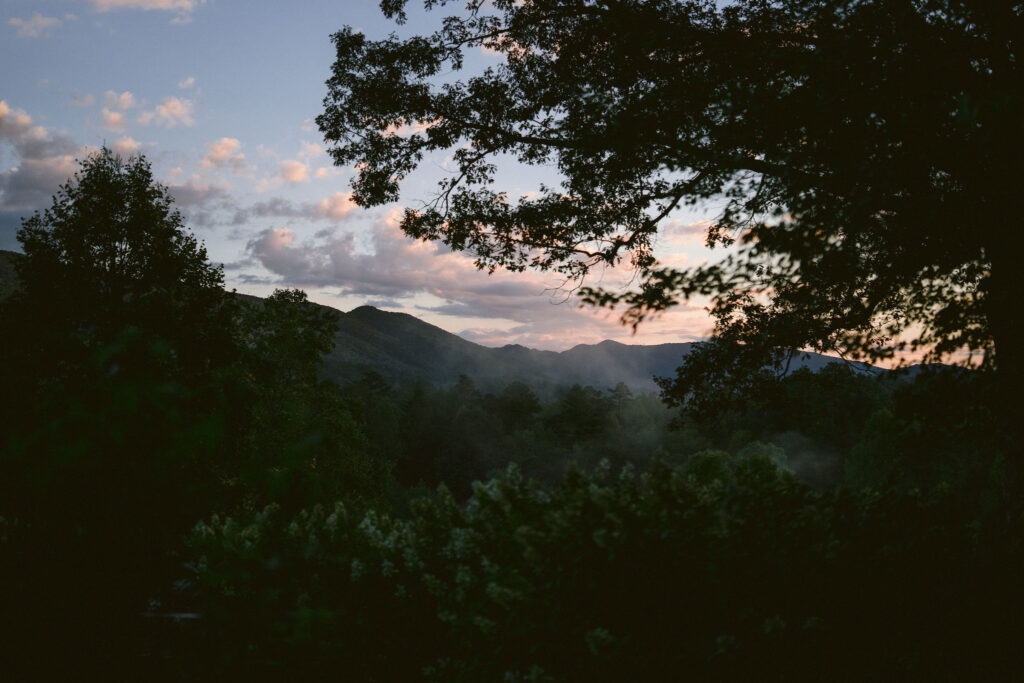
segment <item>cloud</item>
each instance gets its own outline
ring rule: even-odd
[[[141,147],[139,142],[130,137],[125,137],[113,142],[110,146],[111,150],[121,157],[130,157],[137,154]]]
[[[349,193],[339,192],[321,201],[314,203],[296,203],[283,198],[277,197],[236,210],[230,224],[237,226],[245,226],[255,219],[268,218],[281,218],[306,221],[328,221],[338,223],[349,219],[357,207],[352,201]]]
[[[77,91],[73,91],[72,96],[71,105],[77,107],[85,107],[92,106],[95,102],[95,97],[91,94],[84,94]]]
[[[101,109],[102,124],[105,129],[115,132],[123,132],[125,128],[125,117],[122,112],[113,111],[105,107]]]
[[[17,28],[17,37],[22,38],[32,38],[51,37],[47,29],[54,28],[62,24],[61,20],[55,17],[46,17],[36,12],[28,19],[14,18],[8,19],[8,24]]]
[[[200,5],[205,4],[205,0],[87,0],[97,12],[105,12],[126,9],[131,9],[151,11],[169,11],[177,13],[173,23],[185,23],[191,19],[191,13]]]
[[[294,184],[308,180],[309,171],[308,166],[299,161],[293,160],[288,160],[280,163],[280,174],[283,179],[290,183]]]
[[[536,297],[543,292],[542,277],[509,277],[508,273],[490,278],[475,268],[470,257],[446,250],[442,245],[412,240],[398,229],[399,212],[391,212],[385,218],[375,221],[370,236],[373,252],[357,251],[355,234],[351,232],[335,235],[320,233],[320,237],[310,240],[300,240],[291,228],[267,229],[260,232],[247,244],[247,252],[272,272],[293,283],[316,287],[338,286],[346,294],[386,297],[402,297],[425,293],[460,302],[472,301],[476,297]]]
[[[400,124],[391,124],[384,130],[384,135],[388,136],[407,137],[422,133],[434,126],[441,123],[442,119],[438,118],[433,120],[421,120],[414,123],[408,122],[404,122]]]
[[[129,91],[119,93],[109,90],[104,95],[104,106],[109,109],[126,110],[136,106],[135,96]]]
[[[205,183],[193,178],[186,183],[168,186],[168,192],[174,198],[175,204],[180,207],[197,207],[210,208],[214,206],[224,206],[230,199],[230,195],[226,186],[221,184]]]
[[[196,81],[195,77],[190,76],[180,81],[179,81],[177,85],[179,89],[189,89],[194,86]]]
[[[87,151],[64,133],[54,132],[35,124],[29,114],[0,100],[0,148],[9,145],[13,150],[16,165],[0,170],[0,248],[10,249],[18,247],[15,236],[23,217],[48,205],[61,184],[65,183],[78,168],[75,157]]]
[[[666,222],[662,229],[662,233],[670,244],[677,246],[688,243],[701,243],[705,240],[707,232],[713,221],[709,220],[704,220],[686,223],[679,219],[673,219]]]
[[[301,159],[309,160],[320,156],[324,154],[324,150],[319,144],[308,142],[302,142],[300,145],[300,150],[298,156]]]
[[[138,122],[143,125],[154,124],[170,128],[180,124],[184,126],[192,126],[196,124],[192,116],[194,108],[194,102],[190,100],[176,97],[168,97],[152,111],[142,113],[138,118]]]
[[[358,206],[352,201],[350,193],[338,192],[323,200],[317,204],[317,210],[320,215],[335,221],[340,221],[347,217]]]
[[[30,116],[22,110],[13,110],[4,100],[0,100],[0,139],[5,139],[13,143],[17,139],[25,135],[32,127],[32,120]]]
[[[240,141],[234,138],[225,137],[206,144],[207,153],[199,163],[200,168],[229,168],[236,174],[244,172],[246,166],[245,155],[240,152],[241,145]]]
[[[491,346],[516,342],[537,348],[564,348],[579,343],[594,343],[610,338],[629,343],[654,343],[686,341],[706,335],[709,327],[706,313],[696,306],[680,306],[641,328],[641,336],[633,337],[630,330],[621,326],[616,313],[580,307],[569,291],[559,288],[560,282],[548,274],[529,271],[521,273],[497,272],[491,275],[477,269],[468,254],[451,251],[438,243],[413,241],[397,227],[402,213],[393,211],[373,224],[368,245],[349,232],[303,238],[289,227],[258,231],[249,241],[245,249],[252,262],[259,264],[278,277],[277,284],[313,288],[338,288],[339,295],[376,301],[387,300],[390,308],[398,308],[402,299],[413,314],[430,317],[450,328],[463,325],[462,336]],[[409,298],[423,299],[424,294],[439,303],[412,306]],[[626,273],[619,273],[618,280],[625,281]]]
[[[18,164],[0,172],[0,211],[30,211],[44,206],[56,191],[78,168],[74,157],[85,150],[64,133],[50,131],[43,126],[35,125],[31,116],[22,110],[13,108],[4,100],[0,100],[0,142],[12,145]]]
[[[215,218],[215,212],[227,210],[233,200],[227,186],[222,184],[206,183],[194,176],[185,183],[168,185],[168,194],[173,198],[175,207],[181,210],[189,226],[212,227],[223,223]],[[172,172],[172,177],[176,177],[181,174]]]
[[[315,173],[316,178],[320,179],[327,178],[329,171],[329,167],[318,167]]]

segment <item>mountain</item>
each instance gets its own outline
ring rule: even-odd
[[[595,345],[581,344],[562,352],[543,351],[512,344],[494,349],[471,342],[405,313],[386,312],[369,306],[361,306],[347,313],[339,313],[340,320],[333,349],[325,359],[324,374],[340,383],[357,380],[369,372],[376,372],[394,383],[408,383],[421,380],[437,384],[453,384],[462,373],[473,378],[483,390],[498,390],[514,380],[527,383],[537,392],[548,396],[559,387],[577,384],[611,388],[622,381],[635,392],[657,391],[653,376],[671,376],[691,347],[691,342],[654,345],[630,345],[608,340]],[[17,286],[13,263],[22,255],[0,250],[0,301]],[[793,369],[806,366],[816,370],[831,362],[846,362],[832,357],[811,353],[794,363]],[[855,362],[854,367],[866,369],[871,367]]]
[[[523,381],[541,393],[572,384],[612,387],[622,381],[635,392],[657,391],[653,376],[671,376],[691,347],[690,342],[653,345],[630,345],[608,340],[595,345],[581,344],[562,352],[544,351],[513,345],[494,348],[481,346],[404,313],[385,312],[367,305],[341,315],[334,348],[325,362],[326,374],[340,382],[352,381],[371,371],[399,383],[420,380],[442,384],[454,383],[462,373],[472,378],[484,389],[498,389],[512,381]],[[815,371],[830,363],[847,361],[809,352],[804,358],[794,359],[793,368],[807,367]],[[871,366],[854,362],[854,368],[870,372]]]
[[[563,352],[542,351],[515,345],[493,348],[481,346],[406,314],[386,312],[365,305],[342,314],[333,352],[328,355],[325,365],[327,374],[340,381],[355,379],[370,371],[399,382],[424,380],[435,383],[452,383],[462,374],[470,376],[483,387],[502,386],[512,381],[522,381],[540,389],[577,383],[605,387],[624,382],[638,392],[655,390],[652,375],[672,372],[691,344],[666,344],[655,346],[629,345],[608,341],[595,345],[580,345]]]

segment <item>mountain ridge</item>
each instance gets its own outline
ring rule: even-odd
[[[560,388],[577,384],[607,388],[623,383],[637,393],[657,391],[654,376],[672,376],[694,342],[663,343],[654,345],[626,344],[613,340],[604,340],[596,344],[579,344],[560,352],[528,348],[520,344],[489,347],[472,342],[407,313],[386,311],[367,305],[358,306],[346,312],[321,304],[312,304],[337,311],[339,320],[332,350],[324,358],[323,376],[344,384],[374,372],[394,383],[430,382],[436,384],[452,384],[462,375],[470,376],[484,390],[498,390],[514,380],[524,382],[540,393],[551,395]],[[0,300],[18,286],[13,264],[22,254],[0,250]],[[794,368],[805,367],[817,370],[832,362],[848,362],[841,359],[814,353],[806,353],[794,364]],[[850,363],[853,367],[865,370],[873,366],[861,363]],[[248,295],[238,295],[248,299],[259,299]]]

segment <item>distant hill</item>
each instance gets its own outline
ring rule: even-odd
[[[515,344],[493,349],[471,342],[408,314],[383,311],[369,306],[362,306],[341,314],[334,347],[325,360],[325,375],[341,383],[357,380],[369,372],[376,372],[394,383],[408,383],[421,380],[437,384],[454,383],[462,373],[472,378],[486,390],[499,389],[512,381],[524,381],[544,396],[558,388],[575,384],[610,388],[622,381],[635,392],[657,391],[653,376],[671,376],[691,347],[690,342],[653,345],[630,345],[608,340],[595,345],[582,344],[561,352],[534,350]],[[22,255],[0,250],[0,300],[18,285],[13,264]],[[812,353],[794,363],[794,367],[808,367],[816,371],[831,362],[845,362],[832,357]],[[870,368],[863,364],[852,364],[859,368]]]
[[[576,384],[610,388],[622,381],[635,392],[657,391],[653,376],[671,376],[693,345],[689,342],[654,345],[630,345],[608,340],[595,345],[582,344],[561,352],[535,350],[518,345],[508,345],[498,348],[483,347],[407,314],[387,312],[368,306],[363,306],[341,315],[335,346],[326,361],[326,374],[342,382],[355,379],[372,370],[397,383],[420,380],[444,384],[456,381],[460,373],[470,376],[483,388],[499,388],[512,381],[523,381],[543,393],[556,387]],[[846,361],[815,353],[793,362],[793,369],[805,366],[817,371],[829,363]],[[873,368],[865,364],[853,363],[854,367],[866,371]]]

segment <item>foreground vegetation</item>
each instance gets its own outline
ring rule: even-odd
[[[373,374],[344,387],[319,379],[318,369],[336,321],[297,291],[281,291],[258,303],[230,294],[141,158],[123,161],[103,149],[55,198],[53,208],[24,222],[16,290],[0,306],[4,332],[0,377],[8,399],[0,419],[0,572],[4,577],[4,662],[15,679],[51,679],[67,671],[84,678],[185,680],[340,676],[360,680],[546,680],[998,678],[1014,661],[1024,565],[1018,488],[1008,470],[991,375],[940,370],[909,378],[863,376],[842,366],[772,378],[759,374],[738,393],[734,383],[706,387],[696,404],[666,379],[665,399],[686,409],[672,412],[654,396],[634,396],[625,388],[570,387],[546,404],[521,382],[484,395],[467,376],[451,387],[392,387]]]

